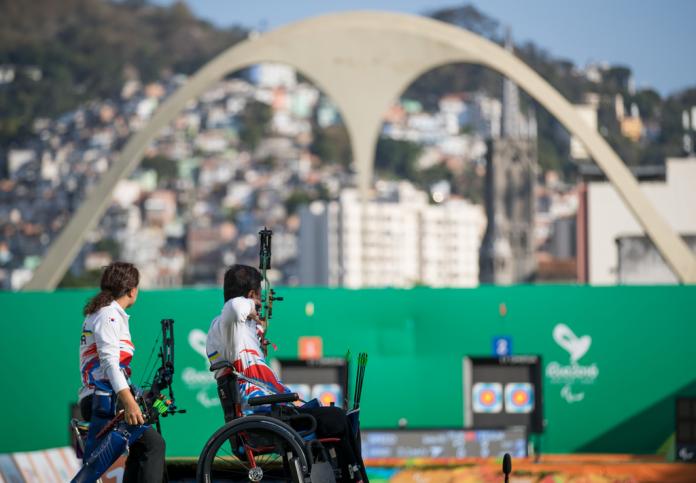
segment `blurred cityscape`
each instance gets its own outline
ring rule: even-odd
[[[480,283],[575,282],[598,284],[635,283],[674,283],[676,279],[617,194],[589,159],[583,147],[512,83],[476,66],[450,66],[424,75],[386,112],[376,159],[377,178],[371,198],[363,205],[356,189],[349,142],[338,111],[327,96],[287,65],[262,64],[229,77],[193,102],[159,136],[129,179],[119,182],[110,207],[61,282],[62,287],[97,285],[100,268],[118,258],[138,265],[145,289],[217,284],[226,266],[235,263],[258,264],[257,232],[266,225],[274,230],[273,279],[279,284],[360,287],[473,287]],[[32,116],[29,130],[0,146],[0,288],[16,291],[28,282],[49,246],[133,134],[146,124],[160,104],[186,81],[192,69],[162,70],[152,79],[131,68],[114,95],[83,99],[57,114]],[[696,117],[696,87],[664,100],[652,89],[635,89],[629,68],[598,63],[580,67],[554,59],[532,45],[517,46],[497,28],[487,36],[514,51],[571,98],[583,118],[610,142],[632,169],[658,211],[696,252],[696,158],[692,157]],[[6,53],[0,59],[0,96],[11,97],[22,84],[40,83],[49,72],[39,63],[21,62]],[[475,30],[486,22],[474,20],[469,7],[446,19],[446,10],[432,16]]]

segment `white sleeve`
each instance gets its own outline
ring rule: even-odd
[[[120,358],[120,334],[118,323],[114,317],[110,317],[109,311],[102,311],[97,317],[94,323],[93,331],[94,335],[101,367],[108,378],[114,391],[117,393],[129,387],[126,379],[119,366]]]
[[[224,340],[222,341],[224,349],[223,352],[226,359],[230,362],[234,361],[235,338],[237,314],[231,300],[224,304],[219,321],[220,331]]]
[[[226,302],[223,307],[218,324],[219,324],[223,341],[221,341],[224,348],[222,352],[226,360],[232,362],[237,358],[236,347],[237,325],[245,323],[254,307],[253,300],[240,297],[236,297]]]
[[[231,300],[231,304],[236,316],[236,322],[241,323],[245,323],[254,308],[254,300],[242,297],[238,297]]]

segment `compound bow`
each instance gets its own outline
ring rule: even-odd
[[[172,385],[174,373],[174,334],[173,329],[174,319],[161,319],[162,338],[158,356],[161,362],[160,367],[156,370],[151,383],[146,385],[136,396],[143,410],[143,415],[148,423],[156,425],[157,430],[161,433],[160,422],[159,418],[178,413],[185,413],[186,410],[177,408]],[[147,367],[151,364],[149,359]],[[167,396],[162,392],[167,391]]]
[[[262,302],[261,311],[259,316],[266,330],[263,337],[262,344],[264,352],[267,356],[267,347],[270,343],[266,337],[268,324],[272,316],[272,306],[274,301],[282,301],[284,297],[277,297],[266,272],[271,269],[271,257],[272,231],[265,227],[259,233],[260,238],[259,267],[261,271],[263,284],[261,298]]]

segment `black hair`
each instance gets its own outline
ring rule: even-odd
[[[259,271],[255,268],[247,265],[235,264],[227,269],[224,276],[223,290],[224,292],[224,302],[236,297],[246,297],[250,290],[260,291],[261,285],[262,277]]]
[[[108,305],[113,301],[125,295],[132,289],[137,287],[139,283],[139,270],[132,264],[124,262],[113,262],[104,268],[101,276],[100,285],[100,292],[89,300],[85,306],[83,312],[85,316],[95,313],[100,309]]]

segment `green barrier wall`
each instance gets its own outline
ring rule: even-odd
[[[644,287],[521,286],[508,288],[380,290],[363,290],[287,288],[279,290],[286,300],[276,305],[269,338],[278,344],[277,357],[296,357],[298,336],[322,336],[325,356],[343,356],[347,350],[369,352],[369,363],[363,391],[363,427],[395,427],[402,416],[413,427],[454,427],[463,425],[462,358],[466,355],[492,355],[494,336],[511,336],[513,354],[539,354],[543,357],[546,431],[541,441],[544,452],[609,452],[654,453],[674,430],[674,398],[678,395],[696,395],[696,317],[694,313],[696,286]],[[0,402],[0,452],[29,450],[66,445],[69,404],[75,400],[79,381],[78,348],[84,302],[95,291],[60,291],[52,293],[0,293],[3,335],[0,342],[2,384]],[[175,318],[177,403],[189,413],[162,421],[169,456],[195,456],[222,420],[213,381],[208,372],[204,351],[205,332],[211,319],[220,311],[222,297],[219,289],[167,291],[143,291],[131,312],[131,329],[136,347],[133,381],[138,383],[158,332],[160,318]],[[308,302],[315,306],[312,317],[306,309]]]

